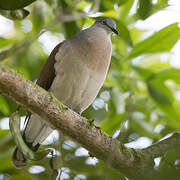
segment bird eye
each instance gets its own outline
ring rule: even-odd
[[[102,19],[102,24],[106,24],[107,23],[103,20]]]

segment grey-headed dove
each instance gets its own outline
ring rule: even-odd
[[[56,46],[51,53],[44,66],[36,83],[43,88],[51,92],[64,104],[78,113],[82,113],[94,100],[103,84],[107,74],[111,58],[112,50],[111,35],[113,31],[117,35],[116,24],[113,19],[109,18],[100,18],[89,28],[83,30],[71,38],[62,42]],[[53,131],[40,117],[35,114],[31,114],[28,119],[23,135],[24,140],[29,147],[36,152],[40,145],[49,135]],[[13,155],[13,161],[14,165],[18,168],[22,168],[26,165],[28,161],[21,151],[17,148],[16,148]]]

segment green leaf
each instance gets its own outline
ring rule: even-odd
[[[0,48],[2,48],[9,45],[13,45],[11,44],[15,41],[11,39],[7,39],[0,37]]]
[[[152,81],[147,82],[147,85],[149,93],[152,98],[163,112],[169,116],[170,120],[168,123],[173,127],[177,129],[179,129],[180,127],[179,120],[180,122],[180,115],[175,107],[173,103],[174,103],[174,98],[173,94],[170,90],[170,89],[165,86],[162,81],[154,80],[150,80]]]
[[[120,20],[118,20],[116,24],[117,24],[117,29],[121,38],[127,42],[130,46],[132,46],[132,42],[131,38],[130,33],[124,22]]]
[[[6,101],[3,97],[4,96],[0,95],[0,111],[5,115],[9,115],[10,111],[9,106]]]
[[[13,10],[20,9],[30,4],[36,0],[5,0],[7,1],[3,0],[0,0],[0,8],[6,10]]]
[[[14,177],[9,178],[9,180],[31,180],[32,178],[28,175],[21,174],[17,174],[17,175],[12,176]]]
[[[114,5],[116,2],[116,0],[110,0],[112,1],[108,0],[101,0],[100,3],[100,10],[101,12],[114,9]]]
[[[67,39],[72,37],[74,35],[78,33],[79,31],[78,27],[75,21],[71,21],[73,22],[67,22],[63,23],[66,34],[66,37]]]
[[[119,129],[121,125],[123,122],[123,121],[127,115],[128,114],[125,113],[121,114],[117,114],[112,117],[108,119],[108,118],[104,120],[103,121],[101,125],[101,127],[103,130],[104,131],[110,135],[114,135],[112,134],[116,131],[115,130]]]
[[[117,2],[118,6],[124,5],[123,4],[128,2],[128,0],[118,0]]]
[[[117,10],[107,10],[109,11],[104,11],[102,15],[102,16],[107,17],[116,18],[117,14]],[[97,17],[97,19],[98,19],[98,18]]]
[[[73,35],[77,34],[80,30],[78,26],[77,27],[77,22],[76,21],[73,21],[69,22],[64,22],[63,25],[65,31],[65,35],[67,39],[72,37]],[[61,5],[63,9],[65,9],[69,7],[69,6],[65,1],[61,1]]]
[[[154,75],[154,74],[151,70],[147,69],[137,66],[132,65],[131,67],[140,75],[145,79],[147,79]]]
[[[29,15],[29,11],[28,11],[24,9],[13,10],[9,11],[11,10],[6,10],[0,9],[0,14],[1,14],[6,17],[13,20],[19,20],[23,19],[27,16]]]
[[[163,9],[168,6],[169,6],[168,1],[169,0],[158,0],[158,1],[155,5],[154,3],[151,10],[151,14]]]
[[[134,3],[134,0],[128,0],[127,3],[123,4],[124,5],[120,7],[119,18],[125,20],[128,16],[129,12],[132,7]]]
[[[172,68],[166,68],[168,69],[164,69],[155,73],[153,78],[154,78],[164,81],[170,79],[174,81],[179,84],[180,84],[180,69]]]
[[[163,6],[167,6],[168,4],[168,0],[158,0],[157,4]]]
[[[153,35],[139,43],[134,47],[129,56],[129,58],[133,58],[140,55],[147,53],[168,52],[167,51],[171,50],[171,49],[175,44],[180,37],[180,30],[178,26],[178,23],[174,23],[164,28],[158,32],[154,33]]]
[[[43,9],[37,8],[39,7],[34,6],[34,7],[31,12],[31,18],[32,16],[31,20],[33,25],[32,31],[35,32],[40,32],[38,31],[42,30],[43,25],[45,25],[45,18],[44,14]]]
[[[151,0],[140,0],[140,2],[139,6],[138,11],[137,11],[140,18],[144,20],[145,19],[150,15],[151,7]]]
[[[171,106],[172,104],[173,96],[170,90],[162,83],[158,81],[151,81],[147,83],[148,90],[151,96],[158,104],[163,105]]]

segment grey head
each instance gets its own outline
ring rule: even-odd
[[[97,19],[93,26],[98,26],[104,29],[109,33],[113,33],[112,32],[116,34],[117,36],[119,34],[117,30],[116,29],[116,25],[115,21],[111,18],[105,17],[101,17],[103,18],[99,18],[98,21]]]

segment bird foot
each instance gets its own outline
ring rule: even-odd
[[[94,124],[94,119],[89,119],[88,121],[90,126],[93,126]]]

